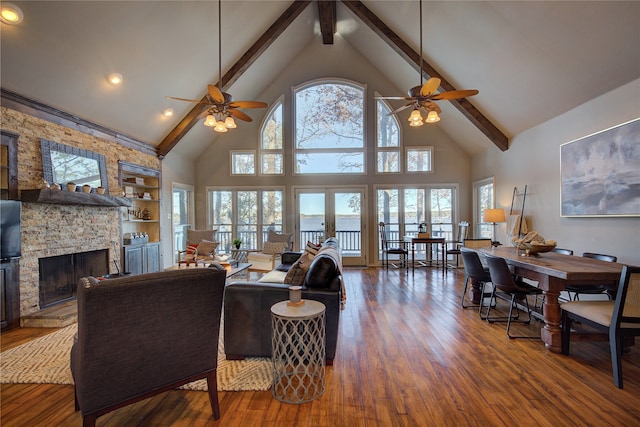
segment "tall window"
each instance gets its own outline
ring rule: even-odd
[[[231,151],[231,155],[232,175],[255,175],[255,151],[249,150],[242,151],[238,150]]]
[[[428,146],[426,147],[410,147],[406,149],[406,168],[407,172],[432,172],[432,165],[433,147]]]
[[[386,102],[382,100],[377,100],[376,105],[377,121],[376,170],[377,173],[397,173],[401,171],[400,160],[400,127],[396,116],[390,114],[391,110]]]
[[[267,175],[280,175],[284,173],[283,162],[284,157],[283,150],[283,122],[282,118],[283,110],[283,104],[280,98],[272,107],[266,116],[261,128],[260,139],[260,173]]]
[[[425,223],[433,237],[443,237],[449,240],[453,240],[453,226],[456,222],[457,186],[421,186],[419,187],[395,188],[391,187],[385,188],[380,187],[376,189],[377,207],[377,222],[385,222],[391,232],[391,239],[401,238],[406,235],[417,235],[419,223]]]
[[[483,213],[485,209],[490,209],[495,207],[494,187],[494,178],[490,178],[484,180],[478,181],[473,184],[474,193],[473,198],[475,230],[476,230],[477,238],[493,238],[493,231],[492,224],[483,222]]]
[[[192,228],[194,220],[193,186],[174,183],[172,191],[172,216],[173,244],[174,262],[178,262],[178,251],[186,249],[186,230]]]
[[[239,238],[242,242],[242,248],[249,249],[260,249],[266,240],[269,230],[282,231],[283,227],[284,210],[283,199],[284,191],[280,189],[208,189],[209,225],[213,228],[219,229],[217,235],[220,242],[218,253],[230,253],[232,239]]]
[[[334,80],[325,80],[304,85],[294,90],[295,110],[295,131],[294,162],[296,174],[361,174],[365,173],[364,152],[364,87],[351,82]]]

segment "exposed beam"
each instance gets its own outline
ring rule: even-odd
[[[333,44],[333,36],[336,31],[336,0],[331,0],[327,1],[317,0],[318,6],[320,29],[322,36],[323,44]]]
[[[232,85],[260,56],[284,31],[312,1],[294,1],[282,14],[248,50],[244,54],[229,70],[222,78],[222,86],[223,90]],[[178,124],[169,133],[158,146],[157,151],[158,157],[164,158],[197,122],[201,116],[207,109],[207,105],[200,104],[196,104]],[[201,99],[206,101],[206,94]],[[217,87],[218,82],[215,83]]]
[[[344,5],[388,44],[403,58],[417,70],[427,74],[427,77],[439,77],[441,80],[441,88],[447,91],[456,90],[456,88],[451,84],[434,68],[424,60],[420,64],[420,54],[412,49],[404,40],[393,31],[379,18],[359,1],[345,0],[341,0]],[[509,144],[508,137],[503,133],[465,98],[450,101],[454,106],[500,149],[504,151],[508,150]]]

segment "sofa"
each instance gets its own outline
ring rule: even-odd
[[[289,286],[296,283],[273,283],[262,281],[255,282],[239,281],[227,284],[224,297],[224,346],[227,359],[231,360],[249,357],[272,357],[271,331],[271,305],[289,299]],[[335,356],[337,343],[340,313],[344,295],[341,255],[337,239],[329,238],[322,245],[310,263],[302,282],[302,299],[319,301],[325,305],[326,355],[326,365],[331,365]],[[306,252],[286,252],[282,254],[282,265],[277,268],[295,268],[297,263],[302,262],[301,258],[306,255]]]
[[[77,291],[78,319],[78,332],[70,353],[70,365],[75,386],[75,407],[82,412],[84,426],[94,426],[98,417],[116,409],[201,378],[207,378],[210,402],[214,419],[220,418],[216,379],[218,345],[226,272],[215,268],[177,270],[129,276],[101,281],[91,277],[81,279]]]

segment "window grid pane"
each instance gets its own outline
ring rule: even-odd
[[[406,158],[408,172],[432,172],[432,155],[433,147],[424,147],[422,148],[408,148],[406,152],[407,154]]]

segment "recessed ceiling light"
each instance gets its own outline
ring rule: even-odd
[[[165,117],[169,117],[173,116],[174,112],[175,111],[171,108],[165,108],[167,109],[163,110],[162,115]]]
[[[123,80],[123,78],[122,74],[118,73],[112,73],[107,76],[107,80],[109,84],[113,86],[117,86],[121,84]]]
[[[17,6],[11,3],[3,2],[0,7],[0,21],[7,24],[11,24],[11,25],[20,23],[23,19],[23,13],[21,9]]]

